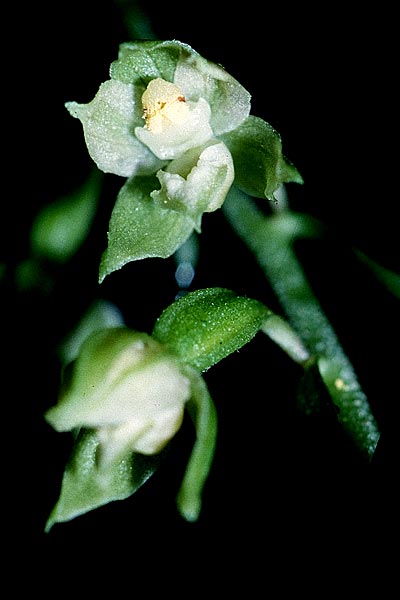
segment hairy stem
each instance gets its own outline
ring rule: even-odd
[[[338,419],[357,447],[368,458],[372,457],[379,439],[379,430],[366,396],[360,386],[353,368],[342,348],[332,327],[324,313],[308,282],[304,272],[292,247],[292,243],[296,234],[313,235],[313,227],[304,216],[292,212],[288,209],[266,216],[258,209],[255,202],[245,194],[234,188],[223,206],[225,216],[236,233],[251,250],[273,288],[290,323],[298,333],[311,354],[315,357],[321,376],[332,399],[338,410]]]

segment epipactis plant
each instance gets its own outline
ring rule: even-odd
[[[66,102],[67,111],[82,122],[86,144],[91,157],[101,171],[127,178],[118,195],[109,223],[108,246],[101,260],[99,276],[100,283],[109,274],[131,261],[151,257],[168,258],[184,243],[193,231],[201,232],[202,215],[220,208],[233,184],[252,197],[274,200],[274,194],[284,182],[303,182],[296,168],[283,156],[280,136],[266,121],[250,114],[251,97],[249,92],[221,66],[207,60],[188,45],[175,40],[167,41],[137,41],[121,44],[118,59],[110,66],[110,79],[102,83],[94,99],[86,104]]]
[[[102,84],[94,99],[86,105],[68,101],[66,106],[70,114],[81,121],[88,150],[99,170],[127,178],[119,193],[110,218],[107,248],[100,263],[99,282],[131,261],[152,257],[168,258],[180,248],[194,231],[201,233],[202,215],[220,209],[232,188],[254,197],[274,200],[276,191],[286,182],[303,182],[296,168],[283,156],[280,136],[267,122],[250,114],[250,93],[223,68],[205,59],[187,45],[174,40],[129,42],[121,45],[118,58],[110,67],[110,79]],[[46,419],[58,432],[73,431],[76,436],[71,458],[65,470],[59,498],[45,527],[48,531],[54,523],[68,520],[113,500],[125,498],[137,490],[156,469],[164,451],[181,427],[187,410],[194,424],[196,440],[177,498],[179,512],[189,521],[197,520],[200,512],[202,491],[210,469],[216,442],[216,412],[202,373],[251,340],[258,331],[263,331],[298,363],[306,364],[310,357],[297,335],[286,321],[274,314],[260,302],[221,288],[212,288],[188,293],[164,310],[151,334],[129,330],[123,322],[98,328],[86,335],[78,353],[65,369],[59,402],[46,413]]]

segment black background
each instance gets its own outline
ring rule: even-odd
[[[321,7],[288,4],[140,3],[158,39],[178,39],[224,67],[252,93],[252,113],[266,119],[282,136],[284,154],[298,167],[306,184],[287,186],[292,208],[314,215],[328,227],[324,240],[299,244],[297,250],[317,294],[359,376],[383,433],[372,463],[365,466],[336,429],[322,420],[307,420],[297,408],[295,398],[300,371],[263,336],[212,368],[205,376],[219,413],[218,445],[213,468],[205,489],[203,511],[197,524],[185,523],[176,511],[175,497],[194,437],[186,421],[158,472],[131,499],[111,504],[43,533],[44,523],[57,498],[61,477],[71,446],[71,438],[53,432],[44,421],[43,412],[56,401],[60,374],[56,346],[96,296],[111,300],[122,310],[128,325],[148,332],[177,292],[173,260],[152,260],[130,265],[97,285],[98,260],[105,245],[108,220],[121,179],[107,175],[99,213],[88,239],[76,257],[63,267],[48,265],[55,285],[49,295],[39,288],[21,293],[15,285],[14,270],[29,254],[29,230],[37,211],[83,182],[92,168],[79,125],[63,108],[66,101],[90,102],[117,55],[118,45],[130,37],[120,3],[83,1],[78,3],[23,3],[3,17],[3,28],[13,34],[3,52],[5,130],[11,133],[6,158],[2,248],[7,269],[3,287],[5,445],[3,452],[4,527],[8,534],[7,553],[14,567],[20,566],[37,590],[102,590],[103,583],[134,592],[136,584],[162,585],[167,593],[199,591],[215,582],[228,586],[246,585],[246,597],[267,593],[280,574],[296,574],[297,585],[326,592],[348,572],[360,586],[374,577],[382,587],[391,571],[391,545],[399,519],[394,494],[398,473],[395,407],[398,401],[398,300],[373,278],[352,252],[355,246],[388,268],[398,270],[396,167],[394,163],[394,101],[393,16],[384,7],[349,11],[346,4],[325,2]],[[192,289],[221,285],[256,298],[280,311],[268,283],[218,211],[204,217],[200,256]],[[278,578],[283,590],[289,580]],[[25,582],[14,579],[16,589]]]

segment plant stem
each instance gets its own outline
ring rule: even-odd
[[[214,455],[216,443],[218,424],[216,409],[203,378],[189,368],[187,374],[191,381],[192,396],[187,406],[188,411],[193,421],[196,431],[196,439],[176,500],[180,514],[188,521],[196,522],[201,510],[203,489],[208,477]]]
[[[314,235],[315,231],[311,217],[307,222],[307,216],[295,213],[286,208],[269,216],[264,215],[249,196],[233,188],[223,206],[225,216],[236,233],[252,252],[274,290],[289,321],[317,362],[321,376],[330,395],[338,410],[338,420],[361,452],[370,460],[375,450],[379,437],[379,430],[366,396],[362,390],[350,361],[345,354],[330,323],[324,313],[308,282],[304,272],[292,247],[292,243],[296,235]]]

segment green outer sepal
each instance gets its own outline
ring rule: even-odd
[[[110,75],[112,79],[118,80],[124,83],[136,84],[145,88],[150,80],[159,77],[168,81],[173,81],[176,65],[181,55],[189,56],[198,54],[191,47],[176,40],[168,41],[142,40],[122,43],[119,47],[118,59],[111,64],[110,69]]]
[[[68,521],[112,501],[125,499],[131,495],[154,473],[163,455],[147,456],[131,453],[123,459],[119,461],[118,465],[113,464],[107,471],[99,472],[96,456],[99,444],[95,430],[81,429],[78,434],[69,460],[64,471],[59,499],[50,514],[45,526],[45,532],[49,532],[55,523]]]
[[[294,182],[302,184],[303,180],[297,169],[283,156],[281,138],[274,128],[261,118],[250,115],[245,121],[234,130],[219,137],[226,144],[232,155],[235,168],[235,183],[237,187],[250,196],[274,200],[274,194],[282,183]]]
[[[155,177],[136,177],[127,181],[120,191],[110,219],[108,238],[108,246],[103,254],[99,271],[99,284],[103,281],[106,276],[119,269],[131,261],[152,257],[168,258],[189,237],[194,228],[192,219],[181,212],[169,209],[163,209],[150,197],[150,193],[160,185]]]

